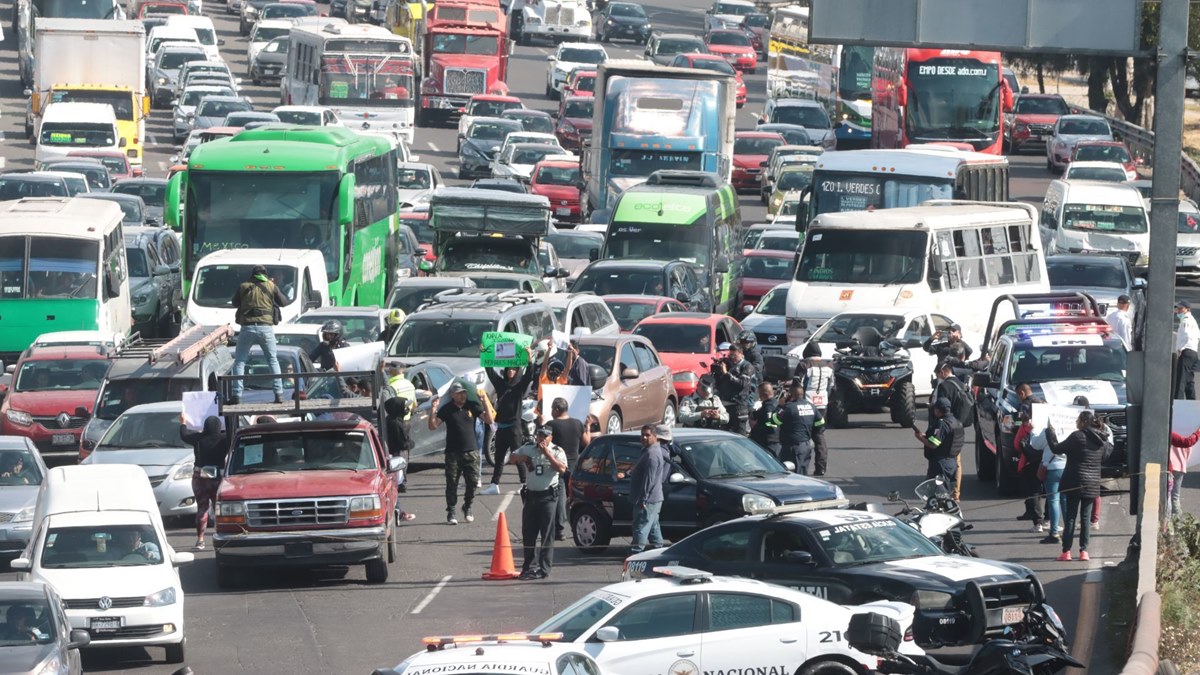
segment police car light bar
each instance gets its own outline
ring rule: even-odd
[[[1034,326],[1023,326],[1016,324],[1008,327],[1005,332],[1010,335],[1016,335],[1021,338],[1044,335],[1081,334],[1090,334],[1097,335],[1108,334],[1112,332],[1111,326],[1106,323],[1097,322],[1093,324],[1045,324]]]
[[[773,516],[817,510],[846,508],[849,504],[849,500],[844,498],[821,500],[782,505],[777,505],[762,509],[751,509],[751,515],[771,515]]]
[[[659,566],[652,568],[652,571],[659,576],[669,577],[685,583],[710,581],[713,575],[711,572],[683,566]]]
[[[539,642],[546,645],[563,639],[563,633],[514,633],[482,635],[431,636],[422,638],[421,642],[430,651],[435,651],[450,645],[455,645],[484,642]]]

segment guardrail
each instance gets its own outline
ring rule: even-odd
[[[1145,470],[1145,485],[1138,529],[1140,547],[1138,555],[1137,586],[1138,607],[1130,655],[1120,675],[1153,675],[1158,671],[1159,659],[1158,647],[1161,635],[1161,599],[1156,590],[1156,564],[1158,553],[1159,522],[1161,465],[1154,463],[1148,463]]]
[[[1153,166],[1155,133],[1118,118],[1111,117],[1104,113],[1074,105],[1068,105],[1069,110],[1074,114],[1084,114],[1101,116],[1105,118],[1112,128],[1115,136],[1126,143],[1134,157],[1142,160],[1144,165],[1148,167]],[[1200,204],[1200,166],[1185,153],[1181,153],[1181,183],[1180,188],[1188,198]]]

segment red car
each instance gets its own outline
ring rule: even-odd
[[[763,170],[762,164],[767,161],[774,148],[787,143],[781,134],[773,132],[739,131],[735,135],[732,178],[731,183],[736,190],[760,191],[760,176]]]
[[[659,353],[661,359],[674,372],[673,381],[677,396],[681,399],[693,393],[700,378],[711,371],[711,366],[716,360],[725,356],[727,352],[718,348],[732,343],[742,331],[741,324],[727,315],[686,312],[672,312],[647,317],[635,326],[631,333],[648,338]]]
[[[425,269],[432,270],[437,258],[433,249],[434,234],[429,218],[429,212],[427,204],[412,209],[400,210],[397,215],[399,224],[409,226],[415,234],[425,253],[421,267],[423,277]]]
[[[1011,112],[1005,114],[1005,134],[1010,153],[1017,154],[1025,144],[1045,144],[1053,135],[1055,126],[1059,117],[1070,112],[1065,100],[1058,94],[1022,94],[1017,99]]]
[[[30,437],[43,458],[78,458],[82,430],[91,415],[97,392],[109,366],[109,360],[99,346],[47,346],[27,349],[16,363],[11,389],[0,407],[0,434]]]
[[[743,316],[751,312],[765,294],[782,282],[791,279],[795,269],[797,255],[793,252],[764,249],[755,249],[742,252],[741,271],[738,277],[738,291],[739,299],[736,306],[741,310]]]
[[[562,96],[594,96],[595,83],[598,70],[592,69],[590,70],[576,70],[571,73],[563,86]]]
[[[581,182],[580,166],[578,161],[566,160],[543,160],[535,165],[531,175],[530,194],[545,196],[549,200],[554,217],[559,220],[578,221],[581,216],[580,200],[581,194],[579,186]]]
[[[1081,141],[1074,146],[1071,161],[1100,161],[1120,163],[1125,170],[1127,180],[1134,180],[1138,179],[1137,163],[1132,156],[1127,146],[1121,141],[1098,141]]]
[[[755,49],[750,37],[743,31],[729,29],[711,30],[705,37],[705,44],[710,53],[723,57],[738,70],[751,74],[755,73],[758,60],[758,53]]]
[[[128,178],[142,177],[143,171],[141,167],[131,165],[126,154],[120,151],[88,150],[78,150],[68,153],[72,157],[89,157],[97,159],[104,165],[113,181]]]
[[[734,76],[736,83],[736,105],[739,109],[744,106],[747,100],[747,88],[740,72],[730,65],[724,57],[711,54],[690,53],[678,54],[671,63],[672,67],[703,69]]]
[[[675,299],[663,296],[639,295],[608,295],[603,298],[623,332],[627,333],[631,331],[638,322],[647,317],[658,314],[676,312],[686,312],[688,308]]]
[[[582,141],[591,136],[593,125],[593,110],[594,96],[564,96],[560,102],[555,133],[561,145],[567,150],[579,150],[582,146]]]

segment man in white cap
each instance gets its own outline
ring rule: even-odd
[[[548,426],[541,426],[535,432],[535,446],[525,445],[509,456],[509,463],[521,463],[527,467],[527,481],[522,496],[523,500],[522,521],[523,559],[521,579],[543,579],[549,575],[552,565],[552,553],[557,512],[558,491],[563,488],[559,477],[567,468],[567,458],[563,449],[552,443],[553,429]],[[540,551],[536,550],[539,537],[541,541]]]
[[[664,498],[662,485],[666,479],[669,465],[667,453],[659,441],[670,442],[672,437],[670,427],[663,425],[654,426],[646,425],[641,428],[642,454],[629,475],[631,486],[630,500],[633,506],[633,515],[631,553],[638,553],[644,550],[648,543],[653,548],[662,547],[663,541],[659,520],[661,508]]]

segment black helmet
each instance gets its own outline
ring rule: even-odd
[[[737,339],[738,342],[748,346],[753,347],[757,345],[757,339],[754,333],[748,330],[743,330],[739,335]]]
[[[803,350],[802,354],[803,358],[808,358],[821,357],[822,355],[821,349],[817,342],[810,340]]]
[[[343,324],[338,320],[334,319],[326,322],[322,325],[320,331],[323,339],[325,335],[331,334],[335,335],[337,339],[341,339],[343,335]]]

